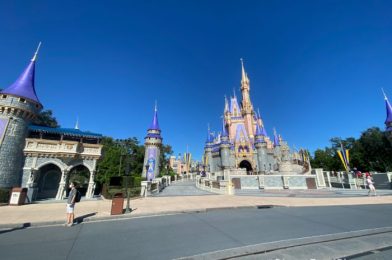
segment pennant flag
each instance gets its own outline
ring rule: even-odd
[[[346,171],[349,172],[350,168],[349,163],[349,151],[348,149],[344,149],[342,143],[341,144],[341,148],[340,152],[339,149],[337,152]]]

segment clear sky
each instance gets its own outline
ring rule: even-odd
[[[142,142],[152,118],[154,102],[158,100],[159,120],[165,143],[172,145],[176,154],[185,152],[187,143],[195,158],[201,158],[208,124],[215,130],[220,130],[225,95],[230,95],[235,87],[239,97],[240,77],[240,58],[242,57],[251,82],[251,98],[255,107],[260,109],[268,133],[272,134],[273,126],[291,146],[308,148],[312,151],[319,147],[327,146],[331,137],[358,137],[363,130],[373,126],[384,128],[385,110],[381,87],[392,97],[392,1],[199,1],[15,1],[0,1],[0,87],[7,87],[16,79],[28,63],[39,41],[43,42],[36,68],[36,91],[45,108],[52,109],[62,127],[73,127],[78,116],[81,130],[88,130],[117,138],[137,137]]]

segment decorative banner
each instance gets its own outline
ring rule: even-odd
[[[8,118],[1,118],[0,116],[0,145],[1,145],[6,132],[9,120]]]
[[[149,147],[148,149],[148,153],[147,166],[148,164],[147,173],[147,180],[149,181],[154,179],[155,178],[155,174],[156,158],[156,149],[158,148],[153,147]]]
[[[341,148],[340,152],[339,149],[337,152],[346,171],[348,172],[350,171],[349,160],[349,151],[348,149],[344,149],[342,143],[341,144]]]

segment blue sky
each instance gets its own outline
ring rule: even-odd
[[[358,137],[363,130],[373,126],[384,127],[385,109],[381,87],[392,97],[392,3],[387,1],[45,1],[0,1],[0,87],[4,88],[12,83],[26,66],[39,40],[43,42],[36,69],[36,91],[45,108],[52,109],[62,127],[73,127],[79,115],[81,130],[88,130],[117,138],[136,137],[142,141],[152,118],[154,102],[158,101],[160,123],[165,143],[172,145],[176,154],[185,152],[187,143],[197,159],[202,154],[208,123],[217,131],[220,127],[225,95],[230,95],[235,87],[239,96],[240,76],[240,58],[242,57],[251,82],[251,98],[255,107],[259,107],[267,130],[271,135],[273,126],[292,146],[313,149],[327,146],[331,137]]]

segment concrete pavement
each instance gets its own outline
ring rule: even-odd
[[[233,208],[256,207],[270,205],[288,207],[319,206],[347,205],[384,204],[392,204],[392,196],[368,197],[369,196],[357,197],[331,198],[308,198],[284,197],[235,196],[225,195],[212,195],[210,196],[187,196],[151,197],[134,199],[130,202],[133,213],[126,215],[120,215],[120,217],[135,217],[173,213],[204,211],[219,208]],[[64,222],[65,218],[65,200],[64,203],[42,203],[19,206],[4,206],[0,207],[0,227],[12,227],[28,223],[28,225],[44,225]],[[82,201],[76,205],[75,211],[76,217],[82,217],[86,221],[91,221],[104,218],[111,218],[110,214],[111,208],[111,200],[95,200],[93,201]]]

